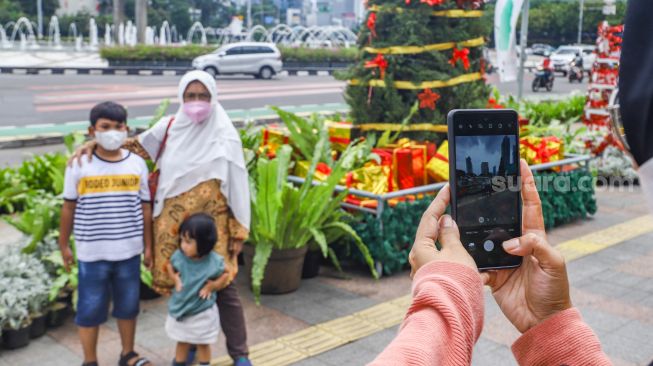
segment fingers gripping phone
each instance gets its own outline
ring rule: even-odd
[[[518,267],[521,263],[522,257],[510,255],[503,250],[502,243],[509,239],[521,236],[521,195],[518,115],[516,111],[507,109],[499,110],[452,110],[447,117],[448,127],[450,183],[452,216],[459,227],[462,244],[472,256],[480,270]]]

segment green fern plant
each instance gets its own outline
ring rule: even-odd
[[[331,231],[338,231],[353,238],[363,254],[374,277],[378,277],[371,257],[367,248],[349,225],[343,222],[333,221],[334,213],[340,209],[340,204],[346,195],[346,191],[334,195],[336,185],[357,161],[358,150],[365,148],[362,143],[347,148],[338,161],[334,163],[333,169],[326,181],[321,184],[313,185],[313,179],[317,165],[321,160],[321,154],[313,154],[308,174],[304,183],[297,187],[286,181],[290,167],[292,148],[286,144],[277,151],[277,156],[271,160],[260,158],[257,163],[256,193],[252,195],[252,220],[250,238],[255,247],[251,277],[256,302],[260,304],[260,288],[269,257],[274,249],[292,249],[304,247],[311,241],[318,245],[324,256],[330,255],[326,232]],[[321,151],[328,142],[328,136],[322,135],[315,146],[316,151]]]

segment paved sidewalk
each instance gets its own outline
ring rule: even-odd
[[[569,262],[568,266],[572,290],[572,300],[601,340],[604,348],[616,365],[648,365],[653,359],[653,258],[653,232],[647,223],[645,230],[649,232]],[[263,296],[261,307],[256,307],[242,277],[239,285],[247,320],[249,342],[258,359],[264,359],[261,354],[279,339],[307,329],[322,329],[325,322],[367,311],[372,307],[381,308],[389,306],[387,302],[409,295],[410,283],[407,271],[375,281],[362,271],[349,271],[350,278],[344,278],[327,266],[318,278],[303,281],[300,289],[292,294],[276,296]],[[648,213],[639,187],[633,192],[598,192],[599,212],[592,219],[576,222],[553,230],[548,234],[552,244],[559,245],[580,237],[613,227],[626,228],[628,224]],[[0,365],[73,365],[81,363],[81,351],[74,326],[70,320],[66,325],[31,343],[27,348],[15,351],[0,350]],[[478,366],[515,365],[509,347],[519,334],[505,319],[487,291],[484,333],[475,347],[473,364]],[[336,348],[323,344],[324,352],[293,364],[304,366],[326,366],[361,365],[372,360],[395,336],[398,326],[393,325]],[[163,327],[166,312],[164,299],[143,302],[137,336],[138,350],[158,365],[169,365],[175,344],[166,337]],[[100,364],[115,364],[120,348],[115,321],[103,326],[100,338]],[[213,348],[216,364],[223,364],[226,353],[222,334]],[[281,362],[283,354],[294,352],[289,346],[283,353],[257,365],[288,364]],[[617,232],[614,237],[628,237],[626,232]],[[392,318],[397,311],[389,310],[388,317]]]

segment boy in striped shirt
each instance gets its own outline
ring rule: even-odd
[[[99,326],[107,320],[110,298],[113,303],[112,314],[117,320],[122,346],[119,365],[136,366],[151,365],[148,361],[134,352],[134,341],[137,316],[139,312],[140,266],[142,252],[146,266],[152,266],[152,214],[147,180],[148,170],[145,161],[140,157],[120,148],[127,137],[127,113],[124,107],[112,102],[103,102],[91,109],[89,135],[95,138],[96,144],[92,158],[82,157],[66,169],[59,243],[66,271],[74,261],[69,239],[72,231],[75,237],[75,246],[78,265],[78,299],[75,319],[84,353],[84,366],[97,366],[96,352]]]

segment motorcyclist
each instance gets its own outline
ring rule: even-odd
[[[551,60],[549,56],[545,56],[542,62],[541,67],[545,74],[545,79],[547,84],[550,81],[553,76],[553,69],[551,65]]]
[[[580,52],[578,52],[575,57],[574,60],[574,66],[575,66],[582,70],[583,64],[583,60],[582,56]]]

